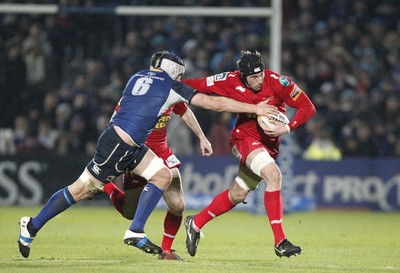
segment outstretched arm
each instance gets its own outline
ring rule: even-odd
[[[191,100],[190,103],[196,106],[206,109],[213,110],[219,112],[247,113],[253,113],[259,115],[275,114],[274,115],[278,114],[278,111],[276,107],[271,105],[268,105],[267,101],[263,101],[256,105],[254,104],[250,104],[237,101],[229,98],[223,97],[211,96],[200,93],[196,93]]]
[[[212,148],[210,143],[204,134],[194,114],[189,107],[186,111],[181,117],[182,119],[198,138],[199,139],[200,147],[201,152],[203,156],[210,156],[213,152]]]

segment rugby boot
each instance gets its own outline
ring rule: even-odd
[[[124,242],[126,245],[130,245],[138,248],[144,252],[149,254],[153,254],[153,255],[162,253],[162,248],[152,243],[148,238],[145,233],[136,233],[129,230],[127,230],[124,237]]]
[[[173,250],[166,250],[162,252],[162,253],[158,255],[158,259],[161,260],[185,260],[182,257],[178,256],[175,252],[175,250],[171,249]]]
[[[293,245],[291,242],[286,239],[285,239],[277,246],[275,246],[275,252],[278,257],[287,257],[300,255],[302,251],[301,247]]]
[[[186,230],[187,235],[186,242],[186,247],[188,251],[188,252],[191,256],[195,256],[197,249],[198,244],[200,240],[200,232],[196,232],[196,231],[193,227],[193,223],[194,215],[190,215],[185,218],[184,223]]]
[[[24,258],[28,258],[30,254],[30,252],[31,244],[35,236],[31,234],[28,229],[28,225],[30,225],[31,217],[22,217],[19,222],[20,228],[20,234],[18,242],[17,240],[19,247],[19,251]]]

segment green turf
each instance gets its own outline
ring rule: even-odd
[[[255,216],[245,212],[233,211],[209,223],[203,230],[205,237],[201,239],[196,257],[190,257],[185,250],[185,233],[182,227],[173,245],[178,254],[184,257],[186,261],[159,261],[156,256],[144,254],[135,248],[125,246],[122,241],[124,232],[129,225],[128,221],[119,216],[111,207],[77,206],[50,221],[40,232],[33,244],[30,257],[25,259],[18,253],[17,239],[19,231],[18,221],[21,216],[36,214],[40,208],[16,207],[0,207],[0,272],[14,273],[35,272],[45,273],[70,272],[90,273],[113,272],[156,272],[160,273],[169,272],[183,273],[194,272],[309,272],[400,272],[400,213],[388,213],[349,211],[322,211],[311,213],[293,213],[285,216],[284,222],[286,234],[293,242],[302,246],[304,254],[289,259],[276,257],[273,250],[273,238],[265,216]],[[155,211],[149,220],[146,231],[151,240],[158,244],[161,240],[164,211]]]

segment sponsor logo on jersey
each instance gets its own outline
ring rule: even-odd
[[[286,87],[290,85],[290,83],[288,79],[286,78],[288,77],[282,76],[279,78],[279,81],[281,85]]]
[[[279,79],[279,77],[277,75],[273,74],[272,74],[269,76],[275,79]]]
[[[161,116],[154,128],[155,129],[161,129],[165,128],[168,124],[169,121],[171,117],[168,115],[166,116]]]
[[[294,101],[298,101],[297,100],[299,97],[302,91],[296,84],[293,88],[293,89],[290,94],[290,96]]]
[[[213,86],[214,84],[214,76],[210,76],[206,78],[206,85],[209,86]]]
[[[241,86],[237,86],[235,89],[241,92],[245,92],[246,90],[247,89]]]
[[[224,73],[216,74],[215,77],[215,81],[221,81],[226,80],[227,76],[228,73],[226,72],[222,72]]]

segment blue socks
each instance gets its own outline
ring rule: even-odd
[[[65,187],[52,195],[52,196],[36,217],[32,218],[29,227],[29,231],[32,236],[35,236],[38,231],[51,219],[64,211],[74,204],[76,203],[67,187]],[[163,191],[153,184],[149,182],[145,187],[140,197],[138,206],[136,211],[135,216],[129,229],[134,232],[143,233],[145,224],[150,215],[163,195]]]
[[[130,230],[137,233],[143,233],[145,224],[152,211],[153,211],[163,194],[163,191],[153,184],[149,182],[144,188],[141,194],[136,212],[133,220],[129,229]]]
[[[72,205],[76,203],[72,196],[67,187],[65,187],[52,195],[52,196],[36,217],[32,218],[31,223],[33,224],[29,227],[29,231],[33,237],[39,231],[46,223],[46,222],[67,209]]]

